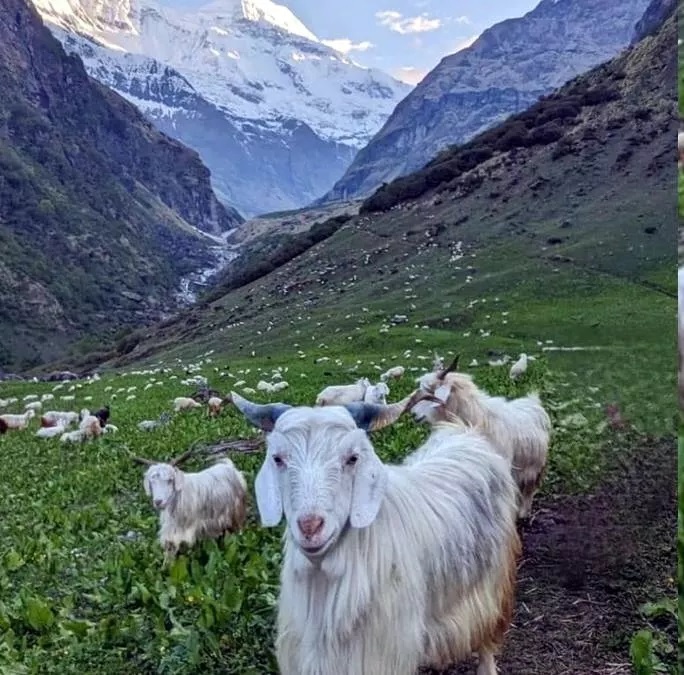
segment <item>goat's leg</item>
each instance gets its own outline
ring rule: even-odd
[[[483,650],[478,653],[479,663],[477,668],[476,675],[497,675],[497,670],[493,652],[487,650]]]

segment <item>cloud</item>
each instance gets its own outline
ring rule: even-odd
[[[451,53],[455,53],[467,48],[473,44],[478,38],[480,34],[473,34],[473,35],[460,39],[452,49]]]
[[[436,30],[443,24],[440,18],[428,18],[426,13],[412,17],[405,17],[399,12],[394,10],[377,11],[375,15],[380,25],[400,34],[407,34],[427,32]]]
[[[412,66],[407,66],[399,68],[392,73],[395,78],[412,85],[416,85],[424,78],[428,71],[424,69],[420,69]]]
[[[366,51],[374,46],[370,41],[364,41],[357,43],[352,42],[349,38],[340,38],[338,39],[327,39],[320,40],[323,44],[335,50],[344,54],[347,54],[354,51],[358,51],[362,52]]]

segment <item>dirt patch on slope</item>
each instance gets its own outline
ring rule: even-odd
[[[523,555],[519,566],[516,611],[513,624],[497,662],[500,675],[627,675],[632,672],[629,662],[629,642],[633,633],[644,625],[637,608],[643,602],[674,594],[676,571],[676,455],[674,438],[642,440],[625,452],[625,461],[612,472],[593,494],[579,496],[557,495],[536,499],[532,521],[523,527]],[[447,670],[444,675],[473,674],[475,665],[471,663]],[[671,625],[673,641],[677,626]]]

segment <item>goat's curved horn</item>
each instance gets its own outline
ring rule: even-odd
[[[157,463],[153,461],[145,458],[139,457],[132,457],[133,462],[144,465],[149,466],[150,466]]]
[[[442,379],[449,373],[457,369],[458,363],[461,354],[457,354],[451,364],[438,373],[438,379]]]
[[[403,414],[407,412],[421,400],[432,400],[441,403],[438,399],[428,393],[417,390],[398,402],[384,405],[358,402],[348,404],[344,406],[351,414],[357,426],[367,431],[375,431],[395,423]]]
[[[272,431],[278,417],[293,406],[283,403],[261,404],[257,404],[248,400],[236,393],[231,391],[230,398],[232,402],[251,424],[267,432]]]
[[[177,457],[173,459],[168,462],[171,466],[177,466],[190,457],[194,451],[196,447],[192,447],[187,450]]]

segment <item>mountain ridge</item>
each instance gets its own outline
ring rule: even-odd
[[[227,211],[211,191],[209,172],[196,153],[161,133],[121,96],[88,77],[79,58],[67,55],[31,5],[21,0],[0,0],[0,178],[0,326],[3,337],[0,362],[50,358],[81,337],[111,335],[123,327],[162,317],[176,306],[174,296],[184,275],[210,264],[214,257],[212,246],[243,220],[237,213]]]
[[[505,20],[485,30],[472,45],[443,59],[401,102],[372,140],[358,153],[345,173],[328,192],[314,202],[318,204],[367,196],[384,182],[419,169],[447,146],[465,141],[511,114],[525,109],[542,95],[550,92],[571,78],[612,57],[629,44],[636,20],[640,18],[649,0],[612,1],[596,0],[578,0],[573,3],[542,0],[535,8],[522,17]],[[609,23],[613,27],[608,35],[602,27]]]
[[[492,348],[521,349],[521,344],[540,339],[566,347],[621,344],[627,352],[649,327],[647,316],[662,323],[672,310],[676,289],[671,256],[677,217],[669,206],[676,172],[672,151],[676,129],[676,56],[671,47],[677,29],[671,16],[660,30],[613,59],[577,77],[532,108],[473,139],[470,150],[459,145],[443,152],[433,165],[407,177],[422,189],[399,197],[386,207],[328,221],[269,250],[269,257],[284,263],[270,270],[257,248],[252,250],[253,270],[241,264],[222,289],[216,288],[193,307],[162,324],[135,331],[126,343],[127,348],[93,356],[81,365],[116,367],[162,359],[193,358],[209,349],[233,358],[249,354],[296,353],[298,358],[335,355],[324,348],[332,333],[379,354],[406,350],[406,334],[391,322],[395,313],[406,314],[411,325],[427,327],[426,337],[481,358]],[[446,171],[425,178],[440,163]],[[617,325],[630,327],[626,334],[614,334]]]

